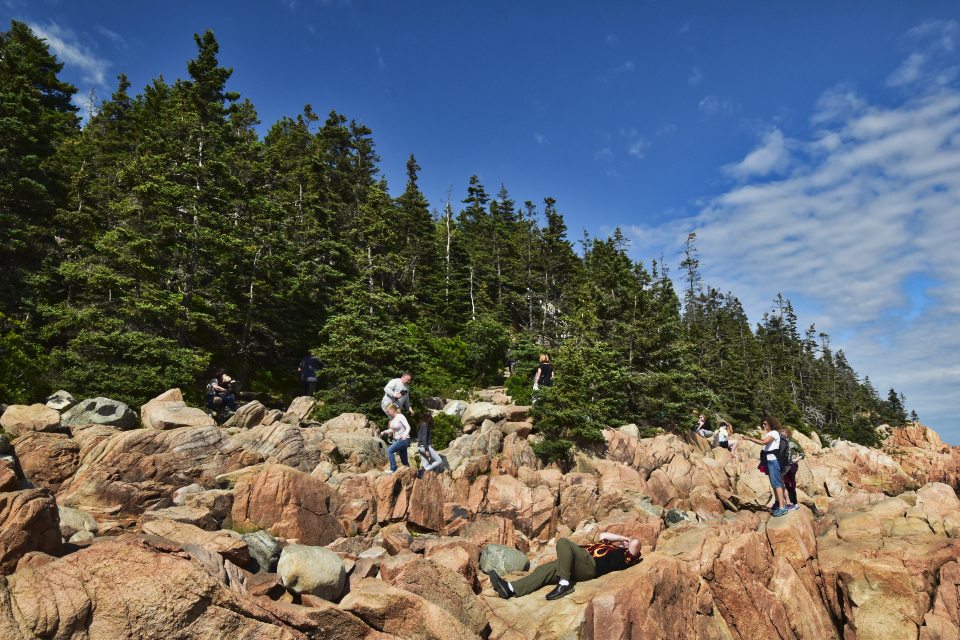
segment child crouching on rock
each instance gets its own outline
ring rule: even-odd
[[[432,446],[432,435],[433,419],[430,414],[426,414],[418,421],[418,450],[421,457],[421,467],[417,473],[418,478],[422,478],[425,471],[439,471],[443,461],[439,454]]]
[[[600,542],[588,545],[578,545],[568,538],[559,539],[556,546],[557,560],[540,565],[528,575],[512,582],[505,581],[494,571],[487,572],[493,588],[502,599],[527,595],[549,584],[556,584],[555,588],[545,596],[547,600],[554,600],[565,596],[574,591],[574,583],[593,579],[614,571],[623,570],[635,565],[641,559],[640,541],[604,531],[599,537]]]

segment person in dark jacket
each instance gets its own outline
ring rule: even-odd
[[[579,545],[567,538],[559,539],[556,546],[557,560],[540,565],[526,576],[511,582],[504,581],[495,571],[488,572],[491,584],[500,597],[506,599],[516,596],[524,596],[534,592],[547,585],[556,583],[556,587],[545,596],[547,600],[554,600],[565,596],[574,591],[574,582],[593,579],[614,571],[623,570],[635,565],[641,557],[640,541],[605,531],[599,535],[597,544]]]
[[[418,478],[422,478],[425,471],[436,471],[442,466],[443,461],[439,454],[432,446],[432,435],[433,419],[431,415],[427,414],[418,422],[418,436],[417,440],[419,453],[421,457],[421,467],[417,473]]]
[[[322,365],[318,359],[309,351],[301,361],[298,367],[298,371],[303,395],[312,396],[316,393],[316,389],[318,378],[318,373]]]

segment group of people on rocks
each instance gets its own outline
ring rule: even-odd
[[[228,411],[233,412],[237,410],[236,395],[236,381],[223,369],[219,369],[214,376],[207,384],[205,389],[206,405],[209,411],[213,412]]]
[[[404,372],[400,377],[390,380],[384,388],[384,395],[380,406],[388,418],[387,429],[381,431],[381,435],[390,435],[392,442],[387,449],[390,475],[398,470],[396,459],[397,454],[402,464],[409,467],[408,452],[412,430],[404,411],[413,416],[410,400],[409,386],[413,376],[408,372]],[[417,446],[421,461],[420,468],[417,473],[417,477],[423,477],[424,473],[430,471],[439,471],[444,461],[432,445],[433,417],[427,412],[420,416],[417,422]]]
[[[760,460],[757,468],[768,476],[773,494],[772,514],[776,517],[784,515],[790,511],[798,509],[796,487],[796,477],[799,461],[806,455],[794,438],[790,428],[783,426],[775,417],[767,416],[762,419],[760,427],[762,434],[759,439],[743,434],[742,438],[761,446]],[[700,413],[698,421],[693,430],[697,435],[712,440],[712,446],[721,447],[735,453],[738,442],[732,439],[733,429],[729,422],[721,421],[716,431],[708,429],[705,415]]]

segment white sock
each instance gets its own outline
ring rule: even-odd
[[[567,586],[570,584],[569,581],[564,579],[560,579],[558,583],[562,586]]]
[[[512,585],[513,584],[508,582],[507,585],[511,593],[515,593]]]

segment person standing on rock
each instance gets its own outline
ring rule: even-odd
[[[409,393],[409,386],[412,380],[412,374],[405,372],[398,378],[390,380],[384,388],[384,396],[381,402],[381,406],[386,414],[388,405],[392,404],[396,405],[399,410],[412,414]]]
[[[387,453],[390,467],[389,474],[397,472],[397,466],[394,453],[399,453],[400,459],[405,466],[409,467],[408,452],[411,428],[406,418],[400,411],[396,404],[389,403],[385,408],[389,421],[387,430],[381,431],[381,435],[391,434],[393,442],[388,448]]]
[[[552,386],[553,376],[553,367],[549,355],[543,352],[539,357],[539,365],[534,378],[533,391],[539,391],[540,386],[548,387]]]
[[[500,597],[506,599],[516,596],[524,596],[534,592],[547,585],[556,583],[556,587],[546,595],[546,600],[554,600],[565,596],[574,591],[574,583],[596,578],[611,572],[626,569],[636,564],[640,558],[640,541],[604,531],[599,536],[599,542],[581,546],[566,538],[559,539],[556,546],[557,560],[540,565],[526,576],[512,582],[507,582],[494,571],[488,572],[491,584]]]
[[[802,449],[792,436],[792,430],[788,427],[783,427],[783,435],[788,441],[787,454],[786,458],[787,469],[783,476],[784,485],[789,500],[788,509],[794,508],[798,508],[798,504],[796,482],[796,477],[799,462],[805,455]]]
[[[762,419],[761,426],[764,436],[760,439],[744,435],[744,438],[762,446],[760,468],[767,473],[776,501],[777,508],[773,512],[774,517],[784,516],[789,511],[786,507],[784,487],[781,471],[780,446],[782,428],[777,419],[769,416]]]
[[[305,396],[312,396],[316,393],[316,389],[318,378],[318,372],[322,365],[312,352],[308,352],[306,356],[301,361],[298,367],[298,373],[300,378],[302,393]]]
[[[418,450],[421,457],[421,467],[417,473],[417,478],[422,478],[425,472],[437,470],[444,463],[439,454],[432,446],[432,434],[433,418],[428,412],[418,421]]]

